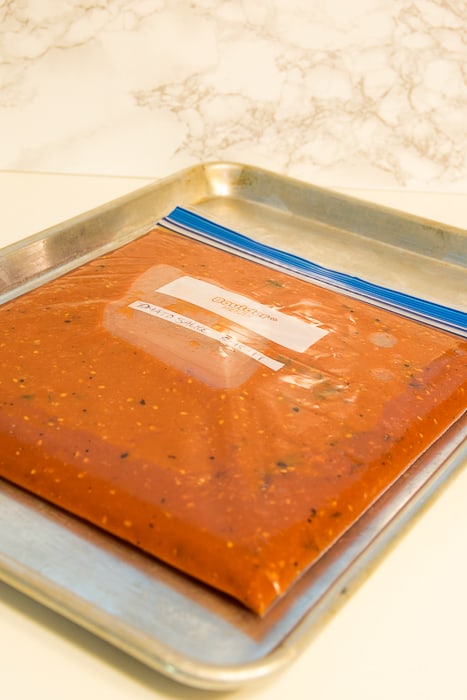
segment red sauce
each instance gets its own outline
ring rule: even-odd
[[[2,306],[0,312],[0,475],[228,594],[261,615],[408,467],[466,408],[467,343],[454,336],[351,299],[158,228],[146,236]],[[188,301],[166,300],[155,290],[166,265],[318,326],[328,332],[303,352],[289,349],[225,319]],[[275,370],[210,338],[128,307],[135,298],[157,304],[218,330],[235,334],[246,345],[283,364]]]

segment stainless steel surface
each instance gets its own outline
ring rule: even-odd
[[[466,425],[459,422],[403,476],[262,620],[221,595],[8,484],[0,481],[0,578],[176,680],[202,688],[230,688],[278,670],[292,660],[388,546],[454,471],[467,462]],[[141,234],[176,205],[192,208],[231,227],[327,264],[331,256],[336,266],[398,285],[402,290],[423,294],[427,288],[432,299],[466,308],[467,300],[459,292],[466,289],[466,233],[406,216],[244,166],[220,163],[193,168],[5,249],[0,260],[0,301],[7,300],[78,264]]]

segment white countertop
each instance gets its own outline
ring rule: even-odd
[[[467,627],[467,561],[465,555],[467,536],[467,473],[465,469],[449,484],[372,574],[311,643],[303,655],[286,671],[266,684],[235,691],[231,696],[237,700],[276,700],[317,697],[321,700],[383,700],[423,698],[427,700],[463,700],[467,695],[467,682],[465,674],[465,631]],[[0,583],[0,660],[2,696],[9,700],[22,700],[28,698],[81,700],[85,697],[118,700],[154,700],[158,698],[192,700],[208,697],[206,693],[177,686],[4,585]],[[11,242],[145,184],[143,179],[30,174],[2,172],[0,176],[0,191],[2,195],[2,226],[0,244]],[[425,216],[427,212],[454,225],[467,226],[466,199],[455,195],[439,195],[392,191],[355,191],[351,193]],[[209,697],[220,698],[222,694],[214,693]]]
[[[44,0],[5,3],[0,10],[0,134],[5,135],[0,152],[0,169],[28,171],[161,177],[199,162],[218,159],[245,162],[315,183],[338,187],[401,187],[417,190],[464,192],[467,186],[467,118],[465,0],[162,0]]]

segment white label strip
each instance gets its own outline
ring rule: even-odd
[[[264,337],[292,350],[303,352],[328,332],[318,326],[280,312],[273,308],[259,303],[244,296],[221,288],[208,282],[187,276],[182,276],[161,287],[157,291],[194,304],[231,320],[255,332]]]
[[[172,323],[215,340],[224,345],[232,349],[242,353],[275,371],[279,370],[283,367],[283,363],[277,361],[267,356],[253,348],[238,341],[232,336],[226,333],[222,333],[193,319],[150,303],[138,300],[130,304],[129,308],[137,310]]]

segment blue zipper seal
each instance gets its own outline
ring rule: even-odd
[[[460,310],[449,307],[376,284],[352,275],[325,267],[289,252],[264,244],[184,208],[176,207],[172,212],[161,220],[159,224],[177,232],[206,240],[212,243],[221,244],[223,248],[237,255],[243,253],[261,263],[268,262],[291,273],[295,272],[311,280],[368,302],[382,306],[394,312],[408,316],[422,322],[441,327],[463,337],[467,337],[467,313]]]

